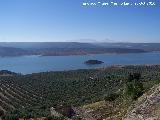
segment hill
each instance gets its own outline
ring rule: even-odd
[[[19,42],[7,43],[1,42],[0,45],[0,56],[4,57],[7,56],[17,56],[28,55],[32,55],[51,56],[56,56],[75,55],[81,55],[94,54],[113,53],[119,53],[117,54],[126,53],[140,53],[149,52],[140,48],[125,48],[119,47],[121,48],[115,47],[110,47],[102,46],[94,44],[88,43],[69,42],[41,42],[32,42],[34,43],[26,42],[23,43]]]
[[[57,49],[61,48],[63,49],[64,48],[95,48],[98,46],[96,45],[95,45],[88,43],[70,42],[0,42],[0,46],[7,47],[12,47],[24,49],[43,49],[50,48],[48,49],[53,48]]]
[[[18,74],[17,73],[6,70],[0,70],[0,76],[7,76],[20,75]]]
[[[12,56],[18,56],[27,55],[31,55],[31,52],[30,51],[19,48],[11,47],[4,47],[0,46],[0,55],[1,57]]]
[[[153,51],[151,52],[156,51],[160,51],[160,43],[129,43],[125,42],[127,43],[123,42],[118,42],[116,43],[96,43],[96,45],[98,45],[102,47],[109,48],[124,48],[137,49],[141,49],[147,51]],[[93,45],[95,45],[94,42]]]
[[[118,66],[100,69],[82,70],[55,72],[36,73],[27,75],[11,76],[0,76],[0,110],[1,116],[7,120],[10,118],[37,118],[50,116],[50,108],[52,107],[56,108],[62,105],[64,106],[72,106],[75,111],[80,117],[91,116],[96,119],[102,120],[103,119],[113,119],[117,120],[122,119],[125,115],[130,105],[134,103],[144,92],[148,91],[151,87],[159,82],[159,76],[160,66],[156,65],[154,66]],[[77,119],[73,117],[72,119]]]

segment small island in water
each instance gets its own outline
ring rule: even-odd
[[[90,65],[100,64],[105,63],[103,61],[95,60],[88,60],[83,63]]]

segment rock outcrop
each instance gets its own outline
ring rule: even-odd
[[[151,90],[146,93],[136,101],[134,105],[129,108],[128,113],[127,112],[125,119],[123,120],[160,120],[160,84],[155,86],[154,86]]]

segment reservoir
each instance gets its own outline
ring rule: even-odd
[[[0,70],[7,70],[19,73],[26,74],[41,72],[52,71],[62,71],[67,70],[86,69],[97,68],[110,66],[115,65],[139,65],[150,64],[148,65],[156,64],[160,64],[160,53],[158,52],[153,52],[151,53],[140,53],[120,54],[100,54],[86,55],[82,55],[62,56],[28,56],[8,57],[0,57]],[[92,59],[99,60],[104,62],[103,64],[93,65],[88,65],[84,64],[85,61],[89,60]]]

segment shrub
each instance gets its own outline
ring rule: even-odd
[[[120,96],[116,93],[112,93],[108,94],[106,97],[105,95],[105,99],[104,97],[105,101],[111,101],[109,102],[113,101],[119,97]]]
[[[159,84],[160,82],[160,72],[159,72],[156,78],[156,83]]]
[[[19,117],[15,114],[10,114],[9,113],[5,114],[2,118],[2,119],[7,120],[19,120]]]
[[[141,78],[141,74],[139,73],[135,73],[131,74],[131,72],[128,77],[128,82],[132,82],[134,80],[139,80]]]
[[[127,94],[131,96],[133,100],[134,99],[135,100],[143,94],[144,92],[143,84],[141,82],[137,81],[136,82],[130,83],[127,84]]]
[[[133,74],[134,78],[134,79],[139,80],[141,78],[141,74],[139,73],[135,73]]]
[[[0,116],[3,116],[4,115],[4,111],[0,110]]]

